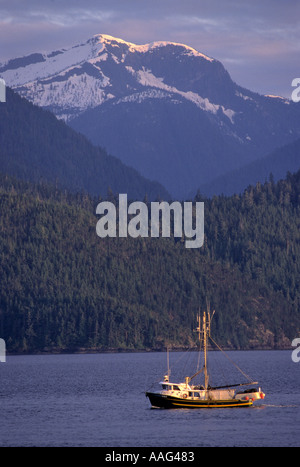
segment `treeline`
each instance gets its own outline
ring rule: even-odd
[[[205,201],[205,246],[198,250],[186,250],[183,241],[159,238],[114,238],[100,239],[96,234],[96,205],[100,201],[85,194],[73,194],[43,185],[35,185],[14,180],[6,176],[0,176],[0,337],[5,338],[8,352],[71,351],[82,349],[163,349],[166,345],[191,346],[195,340],[196,313],[208,303],[217,311],[212,325],[214,336],[221,345],[232,348],[280,348],[288,345],[300,330],[299,275],[300,172],[276,184],[271,180],[266,184],[248,188],[242,196],[218,197]],[[117,198],[110,192],[107,197],[112,201]]]

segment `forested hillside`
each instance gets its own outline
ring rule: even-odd
[[[54,115],[30,103],[7,87],[7,102],[1,105],[0,118],[0,167],[2,172],[11,176],[27,181],[35,182],[46,181],[63,189],[67,189],[73,192],[83,191],[95,195],[106,195],[109,188],[116,192],[124,192],[133,197],[142,198],[147,194],[150,199],[155,199],[160,196],[168,198],[168,193],[159,183],[150,181],[143,177],[135,170],[125,165],[115,157],[110,155],[102,148],[93,146],[85,137],[75,132],[63,122],[58,120]]]
[[[194,329],[199,308],[204,309],[207,299],[216,313],[213,323],[213,332],[217,341],[224,346],[231,348],[287,348],[300,331],[299,255],[300,251],[300,173],[286,177],[285,181],[250,187],[242,196],[218,197],[205,201],[205,246],[198,250],[185,248],[183,241],[158,238],[119,239],[115,238],[100,239],[96,234],[96,206],[99,201],[86,195],[74,195],[41,185],[32,185],[2,176],[0,180],[0,278],[0,336],[6,340],[8,352],[60,351],[126,349],[163,349],[168,344],[175,346],[190,346],[195,338]]]

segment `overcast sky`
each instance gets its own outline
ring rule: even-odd
[[[33,52],[50,51],[80,43],[98,33],[109,34],[139,44],[162,40],[185,43],[203,53],[221,61],[237,83],[250,89],[265,94],[283,95],[290,98],[292,90],[291,83],[293,79],[300,76],[300,0],[131,0],[0,0],[0,62]]]

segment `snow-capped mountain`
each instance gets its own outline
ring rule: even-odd
[[[106,35],[97,35],[82,44],[46,54],[37,53],[0,65],[0,76],[5,79],[6,83],[27,99],[55,113],[57,117],[66,120],[72,127],[88,136],[93,143],[101,145],[124,162],[139,170],[144,176],[162,183],[175,196],[183,197],[199,186],[239,167],[243,166],[300,137],[299,121],[300,117],[300,107],[289,100],[273,96],[261,96],[237,85],[220,62],[201,53],[186,45],[169,42],[156,42],[144,45],[137,45]]]
[[[111,99],[118,98],[118,102],[139,102],[148,98],[162,98],[174,94],[184,98],[204,110],[216,114],[219,110],[231,120],[235,112],[217,104],[211,103],[208,98],[204,98],[191,90],[185,91],[170,84],[169,79],[166,84],[163,78],[155,75],[150,69],[142,65],[143,59],[154,53],[156,49],[168,47],[179,49],[182,57],[193,57],[212,63],[216,61],[187,46],[166,42],[157,42],[140,46],[106,35],[97,35],[83,44],[46,54],[33,54],[23,58],[11,60],[4,65],[0,65],[0,74],[9,86],[34,103],[55,112],[57,116],[69,120],[89,109],[96,107]],[[134,67],[134,61],[138,56],[141,68]]]

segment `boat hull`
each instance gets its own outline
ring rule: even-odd
[[[246,407],[250,407],[254,404],[252,400],[239,400],[235,399],[225,400],[205,400],[185,399],[157,393],[148,393],[147,391],[146,395],[149,399],[152,407],[169,409],[188,408],[223,408]]]

